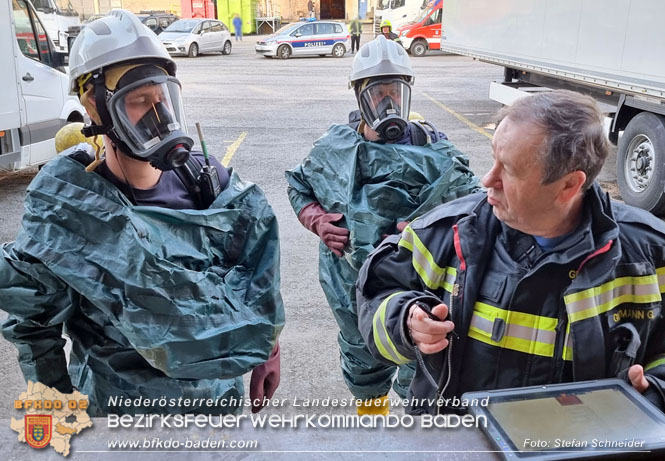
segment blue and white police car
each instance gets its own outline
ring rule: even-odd
[[[317,55],[323,56],[331,54],[335,57],[343,57],[348,49],[350,35],[345,23],[330,21],[309,21],[286,25],[264,40],[258,41],[255,46],[256,52],[266,57],[278,56],[282,59],[286,59],[292,56]]]

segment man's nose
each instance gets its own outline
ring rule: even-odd
[[[482,179],[482,185],[486,188],[497,188],[500,184],[499,178],[494,165],[490,170]]]

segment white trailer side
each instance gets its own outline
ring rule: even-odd
[[[665,61],[665,28],[661,25],[665,12],[665,2],[654,0],[446,0],[444,4],[442,50],[468,56],[506,67],[504,82],[492,83],[491,96],[505,104],[519,95],[515,88],[530,86],[573,89],[594,96],[601,102],[612,105],[614,112],[608,138],[618,144],[617,175],[622,196],[626,202],[659,213],[665,212]]]

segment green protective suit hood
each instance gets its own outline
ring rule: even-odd
[[[261,189],[232,175],[228,186],[207,210],[178,210],[132,205],[119,190],[96,174],[85,173],[83,165],[63,154],[47,164],[29,186],[21,232],[15,242],[4,245],[0,262],[0,306],[10,314],[2,333],[19,348],[19,361],[25,378],[65,390],[72,384],[91,399],[91,414],[117,413],[182,412],[228,413],[238,411],[237,405],[174,407],[108,408],[109,397],[178,398],[242,397],[242,374],[267,361],[284,323],[284,311],[279,289],[279,248],[277,220]],[[65,366],[61,335],[63,322],[74,343],[68,372]]]
[[[298,168],[286,172],[287,180],[292,188],[290,199],[296,214],[312,200],[300,195],[308,193],[302,184],[308,184],[314,192],[317,200],[328,213],[344,213],[345,219],[340,225],[350,230],[349,246],[346,257],[351,266],[358,271],[369,254],[382,239],[382,235],[395,233],[397,222],[412,220],[438,205],[466,195],[478,189],[478,181],[469,168],[468,160],[451,142],[444,140],[424,146],[416,146],[400,144],[383,144],[367,141],[353,129],[345,125],[333,125],[323,136],[316,141],[309,155]]]

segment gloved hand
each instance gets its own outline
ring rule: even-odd
[[[276,344],[269,359],[263,364],[253,369],[250,381],[250,398],[252,402],[252,413],[258,413],[263,407],[263,402],[264,398],[271,399],[279,385],[280,379],[280,352],[279,343]],[[260,405],[254,405],[257,400]]]
[[[308,229],[319,236],[327,247],[338,257],[342,257],[344,247],[348,242],[349,230],[332,224],[339,221],[344,217],[342,213],[327,213],[318,202],[313,202],[302,208],[298,216],[299,221]]]

